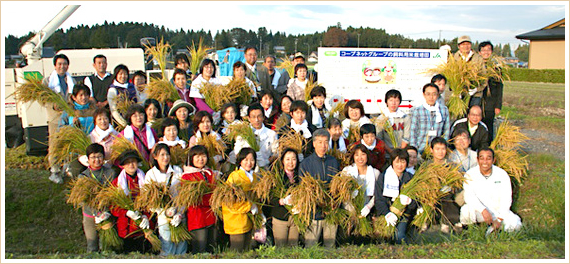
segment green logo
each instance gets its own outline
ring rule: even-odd
[[[337,56],[338,53],[335,51],[325,51],[325,56]]]
[[[29,79],[33,78],[41,80],[42,78],[43,80],[43,77],[41,73],[37,71],[34,71],[30,72],[24,72],[24,77],[25,79]]]
[[[441,58],[441,55],[438,53],[437,53],[432,57],[435,58]]]

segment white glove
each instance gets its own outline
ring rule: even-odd
[[[140,224],[139,225],[140,228],[143,229],[149,229],[150,227],[150,223],[148,217],[145,215],[143,215],[142,218],[142,220]]]
[[[417,210],[416,215],[419,215],[423,213],[424,211],[423,207],[419,207]]]
[[[451,190],[452,189],[448,186],[447,185],[443,186],[440,190],[441,192],[446,193],[450,192]]]
[[[258,209],[257,205],[253,203],[251,207],[251,210],[250,210],[253,215],[257,214],[258,213]]]
[[[265,225],[267,221],[267,220],[266,216],[262,213],[261,212],[262,220],[262,225]]]
[[[141,218],[141,214],[137,211],[128,210],[126,214],[126,216],[127,216],[133,220],[137,220]]]
[[[291,210],[291,212],[293,215],[301,213],[300,212],[300,211],[297,207],[293,207]]]
[[[300,153],[298,154],[299,160],[298,162],[300,163],[304,158],[304,157],[303,153]]]
[[[366,217],[370,212],[371,210],[368,206],[364,206],[361,211],[361,215],[362,217]]]
[[[248,106],[246,105],[241,105],[240,108],[240,115],[243,117],[247,116],[247,114]]]
[[[359,194],[358,189],[357,189],[353,191],[352,194],[352,198],[355,198],[358,194],[358,192]]]
[[[289,195],[283,199],[283,204],[286,205],[292,205],[292,199],[291,195]]]
[[[354,212],[355,210],[354,205],[353,207],[352,203],[347,202],[343,202],[343,208],[350,212]]]
[[[95,223],[98,224],[106,220],[110,217],[111,214],[108,212],[106,211],[96,216],[95,217]]]
[[[385,217],[387,224],[387,226],[395,226],[397,222],[398,218],[394,213],[391,212],[387,214],[386,213]]]
[[[400,197],[400,202],[401,204],[407,206],[405,205],[409,205],[412,201],[412,199],[407,196],[403,194],[400,194],[399,199]]]
[[[175,214],[170,222],[171,225],[175,227],[176,227],[181,223],[182,219],[182,215],[180,214]]]
[[[176,207],[168,207],[170,208],[166,209],[165,214],[167,217],[174,217],[174,216],[176,213]]]
[[[221,115],[220,111],[216,111],[218,112],[214,112],[212,116],[213,122],[214,120],[214,124],[215,124],[219,123],[221,116]]]

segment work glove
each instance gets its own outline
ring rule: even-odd
[[[250,212],[251,210],[252,215],[254,215],[258,213],[258,208],[256,204],[252,204],[251,208]]]
[[[137,220],[141,218],[141,214],[137,211],[128,210],[126,214],[126,216],[132,219],[133,220]]]
[[[412,199],[407,196],[403,194],[400,194],[399,199],[400,197],[400,202],[401,204],[407,206],[405,205],[409,205],[412,201]]]
[[[167,217],[173,217],[176,213],[176,207],[169,207],[170,208],[166,209],[165,214]]]
[[[417,210],[416,215],[419,215],[423,213],[424,211],[423,207],[419,207]]]
[[[214,124],[215,124],[219,123],[221,118],[221,114],[220,111],[216,111],[218,112],[214,112],[212,116],[212,118],[214,122]]]
[[[106,220],[110,217],[111,214],[108,212],[106,211],[101,213],[96,216],[95,217],[95,223],[98,224]]]
[[[347,202],[343,202],[343,205],[344,209],[348,210],[346,211],[353,213],[351,212],[355,212],[355,209],[353,205],[352,204],[352,203]]]
[[[175,227],[176,227],[181,223],[182,219],[182,215],[180,214],[175,214],[170,222],[171,225]]]
[[[293,207],[291,210],[291,212],[293,215],[301,213],[300,212],[300,211],[297,207]]]
[[[444,193],[448,193],[451,192],[451,188],[448,186],[446,185],[444,186],[439,190]]]
[[[148,217],[145,215],[143,215],[142,218],[142,220],[140,224],[139,225],[140,228],[143,229],[149,229],[150,227],[150,223]]]
[[[367,206],[364,206],[361,211],[360,213],[362,217],[366,217],[370,212],[371,210],[372,209]]]
[[[281,203],[284,205],[290,205],[292,204],[292,200],[291,195],[288,195],[288,196],[282,199],[281,198]]]
[[[355,190],[354,190],[351,195],[352,198],[355,198],[358,194],[359,193],[358,190],[359,189]]]
[[[385,217],[387,224],[387,226],[395,226],[397,222],[398,218],[394,213],[391,212],[387,214],[386,213]]]

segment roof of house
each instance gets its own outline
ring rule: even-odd
[[[558,21],[541,29],[529,32],[522,34],[516,36],[517,39],[538,40],[546,40],[561,39],[565,39],[565,18]]]

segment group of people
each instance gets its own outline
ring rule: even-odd
[[[511,199],[510,179],[504,170],[493,165],[494,151],[488,147],[493,137],[492,119],[501,109],[502,83],[491,80],[480,92],[482,99],[471,104],[467,116],[452,123],[445,101],[446,77],[439,74],[420,89],[426,101],[413,108],[409,115],[398,108],[403,98],[398,90],[386,91],[382,115],[373,117],[365,113],[362,103],[356,100],[347,101],[342,112],[332,112],[325,87],[317,86],[310,91],[310,100],[305,101],[305,88],[309,80],[316,80],[316,73],[309,71],[301,55],[294,59],[294,79],[275,68],[275,56],[266,56],[263,65],[256,64],[258,51],[252,47],[245,49],[245,61],[233,64],[233,78],[243,79],[252,90],[252,103],[248,105],[226,104],[216,113],[206,102],[200,90],[203,83],[225,84],[229,80],[216,75],[216,63],[208,58],[202,61],[199,72],[194,74],[189,71],[190,62],[185,55],[176,57],[172,82],[181,99],[171,102],[160,102],[145,93],[146,75],[138,71],[130,77],[127,66],[119,65],[109,75],[105,56],[99,54],[92,60],[96,74],[75,85],[67,70],[70,61],[63,53],[54,57],[55,71],[44,81],[52,90],[67,98],[76,111],[73,117],[49,107],[50,133],[55,133],[60,126],[74,125],[81,128],[92,140],[84,156],[70,163],[67,169],[73,177],[92,177],[104,184],[113,184],[136,196],[140,188],[152,181],[168,184],[173,197],[177,195],[177,187],[183,181],[205,181],[212,184],[217,180],[235,184],[248,193],[259,180],[259,172],[277,166],[287,188],[297,185],[302,175],[309,175],[327,184],[338,172],[343,171],[357,180],[365,197],[363,204],[346,210],[360,210],[360,216],[370,218],[384,217],[389,225],[396,227],[395,243],[409,242],[408,226],[415,215],[421,212],[421,204],[399,193],[403,185],[411,180],[421,162],[456,163],[465,174],[464,192],[444,190],[451,195],[441,202],[440,228],[443,232],[458,231],[465,225],[483,221],[495,229],[516,230],[521,226],[520,218],[510,211]],[[98,250],[96,225],[112,217],[116,219],[118,235],[124,239],[124,251],[136,250],[146,252],[150,247],[139,229],[156,229],[162,244],[161,255],[209,252],[226,237],[231,249],[241,251],[249,248],[256,233],[248,214],[263,214],[266,219],[268,242],[277,246],[314,245],[322,241],[326,247],[335,247],[339,227],[326,221],[320,206],[305,233],[294,224],[291,196],[273,197],[269,203],[260,208],[254,203],[247,201],[221,207],[223,219],[217,220],[209,203],[211,194],[205,194],[201,205],[184,208],[157,208],[153,211],[143,212],[121,209],[99,212],[84,206],[83,224],[89,252]],[[492,43],[482,42],[478,54],[470,49],[471,43],[469,37],[460,37],[458,56],[466,60],[489,60]],[[226,140],[232,125],[247,121],[259,146],[257,152],[246,139],[239,136],[233,140]],[[173,243],[168,225],[177,226],[183,223],[193,236],[192,243]],[[299,133],[307,142],[301,151],[290,148],[280,149],[281,139],[292,133]],[[113,143],[122,136],[136,145],[137,151],[127,150],[114,160],[110,160]],[[201,142],[205,136],[212,136],[228,149],[225,153],[211,153]],[[407,205],[404,217],[399,219],[389,208],[397,197]],[[117,99],[122,95],[136,102],[125,111],[117,107]],[[63,174],[58,165],[52,165],[50,179],[61,184]],[[334,150],[349,157],[349,164],[343,164],[333,154]],[[174,158],[174,148],[187,150],[187,156]],[[151,168],[147,171],[141,171],[141,161],[149,162]],[[422,156],[428,148],[432,155],[424,160]]]

